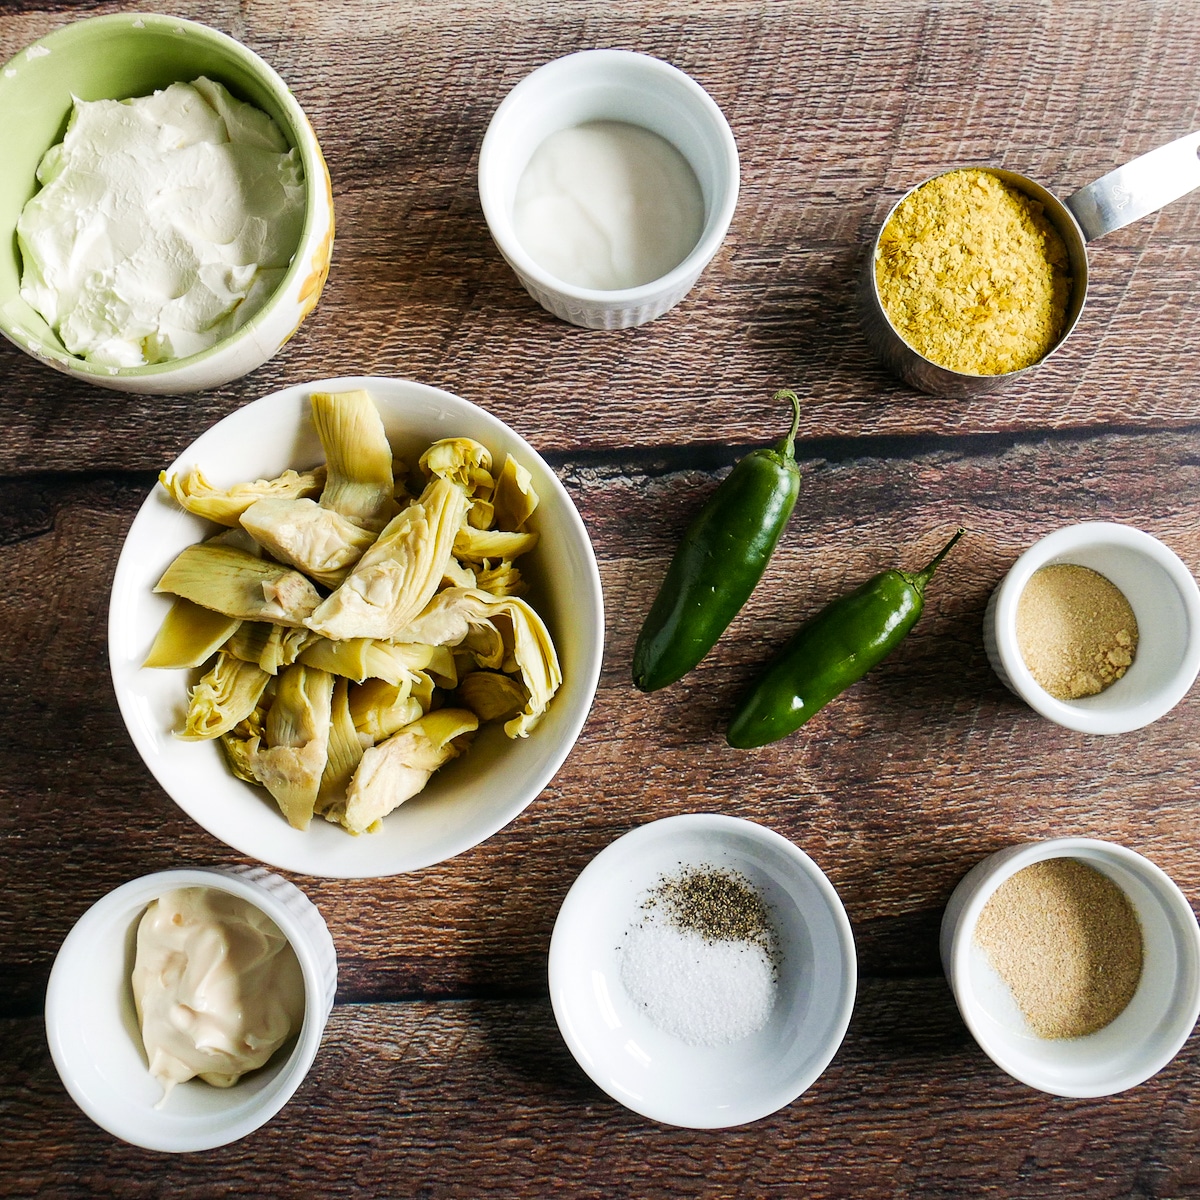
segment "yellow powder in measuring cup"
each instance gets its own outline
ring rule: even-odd
[[[1066,246],[1038,201],[984,169],[950,171],[922,185],[901,202],[881,232],[874,262],[880,300],[893,327],[914,350],[941,367],[972,375],[999,375],[1038,363],[1056,345],[1063,332],[1072,283]]]
[[[1033,573],[1017,601],[1016,634],[1022,658],[1039,685],[1058,700],[1072,700],[1100,693],[1123,676],[1132,663],[1138,643],[1138,626],[1133,610],[1123,593],[1102,574],[1076,563],[1049,564]]]

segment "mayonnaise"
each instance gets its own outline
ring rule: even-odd
[[[138,926],[136,959],[132,979],[134,997],[151,1074],[164,1088],[164,1101],[174,1085],[197,1076],[216,1087],[229,1087],[244,1073],[262,1066],[282,1043],[300,1030],[304,1012],[304,983],[294,950],[276,925],[252,903],[214,888],[193,887],[170,891],[149,904]]]
[[[524,249],[537,264],[565,283],[598,290],[618,290],[639,286],[662,277],[684,260],[698,242],[703,227],[704,203],[700,185],[689,163],[677,149],[658,135],[629,123],[602,121],[571,127],[552,134],[535,151],[518,182],[513,211],[514,232]]]
[[[211,347],[245,323],[264,304],[283,278],[298,244],[306,208],[302,165],[269,115],[232,97],[221,85],[201,77],[134,100],[76,101],[64,140],[45,154],[36,174],[43,186],[23,209],[16,228],[23,266],[21,295],[54,329],[67,351],[104,366],[128,367],[185,357]]]

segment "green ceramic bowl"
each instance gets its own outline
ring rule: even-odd
[[[333,239],[333,205],[329,177],[314,131],[280,75],[254,53],[226,35],[195,22],[154,14],[119,14],[88,19],[65,26],[27,47],[0,70],[0,238],[0,333],[49,366],[99,386],[140,393],[182,393],[215,387],[245,374],[265,362],[281,347],[316,303],[327,274]],[[289,271],[271,299],[239,331],[205,352],[169,362],[127,369],[91,364],[67,352],[47,324],[19,295],[21,264],[15,229],[22,208],[37,190],[36,169],[44,153],[63,138],[75,96],[83,100],[122,99],[145,95],[176,82],[208,76],[270,115],[299,153],[306,177],[307,208],[303,231]]]

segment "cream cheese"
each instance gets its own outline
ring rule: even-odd
[[[296,953],[276,925],[259,909],[241,898],[213,888],[195,887],[169,891],[148,906],[138,926],[136,956],[132,979],[134,997],[151,1074],[163,1085],[165,1099],[175,1084],[197,1077],[220,1088],[233,1085],[242,1074],[262,1066],[289,1037],[300,1031],[304,1012],[304,984]]]
[[[281,280],[299,243],[305,212],[304,173],[297,154],[268,115],[230,95],[223,86],[203,77],[133,100],[76,101],[64,140],[45,154],[36,174],[43,187],[26,205],[16,226],[23,265],[21,294],[53,328],[69,352],[101,365],[128,367],[186,357],[209,348],[244,324],[268,299]]]
[[[596,121],[554,132],[536,149],[517,184],[512,223],[519,243],[536,263],[567,284],[599,290],[623,290],[660,279],[685,259],[697,243],[703,230],[704,203],[700,185],[688,161],[673,145],[651,131],[625,122]]]

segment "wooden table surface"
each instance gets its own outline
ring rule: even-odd
[[[1111,1099],[1064,1101],[1017,1084],[986,1059],[961,1022],[937,960],[938,921],[953,886],[978,859],[1015,841],[1071,834],[1113,839],[1146,854],[1200,899],[1200,692],[1145,730],[1101,740],[1046,723],[1002,688],[985,659],[979,626],[988,594],[1024,547],[1063,524],[1099,518],[1139,525],[1199,567],[1200,192],[1092,246],[1089,306],[1065,350],[1006,393],[963,402],[926,396],[891,380],[872,359],[857,324],[851,287],[864,245],[898,194],[938,169],[979,162],[1017,169],[1067,194],[1122,162],[1200,126],[1200,7],[1192,0],[622,0],[519,4],[514,0],[174,0],[169,10],[220,27],[266,57],[288,81],[317,129],[332,175],[338,230],[330,282],[316,311],[276,359],[234,385],[184,398],[129,397],[76,384],[0,344],[0,827],[4,865],[0,928],[0,1194],[7,1196],[856,1196],[1200,1197],[1200,1043],[1195,1039],[1154,1079]],[[337,1001],[316,1065],[289,1105],[262,1130],[222,1150],[173,1158],[128,1147],[92,1125],[66,1096],[48,1055],[40,1007],[60,941],[89,904],[125,880],[162,868],[239,861],[174,807],[137,756],[111,693],[105,646],[108,591],[123,536],[157,472],[218,418],[282,386],[342,374],[386,374],[438,385],[480,403],[527,437],[556,468],[588,525],[603,577],[608,625],[601,687],[579,742],[551,785],[514,823],[471,852],[412,875],[362,882],[297,879],[328,920],[341,959]],[[583,865],[620,834],[656,818],[704,810],[762,821],[809,852],[840,892],[856,934],[861,983],[848,1035],[828,1071],[796,1102],[750,1126],[706,1133],[656,1125],[623,1108],[591,1083],[561,1042],[548,1001],[545,954],[558,906]],[[646,328],[584,332],[548,317],[521,290],[487,235],[473,176],[489,115],[518,79],[552,57],[598,45],[645,50],[700,80],[727,114],[742,155],[742,193],[727,241],[686,302]],[[628,681],[634,635],[687,520],[733,460],[780,433],[779,386],[803,395],[801,501],[763,583],[706,663],[680,685],[645,698]],[[900,651],[792,739],[753,753],[729,750],[721,735],[734,698],[769,649],[820,603],[887,565],[917,566],[957,522],[970,532],[931,586],[925,617]],[[0,5],[0,61],[69,20],[135,6],[19,0]]]

